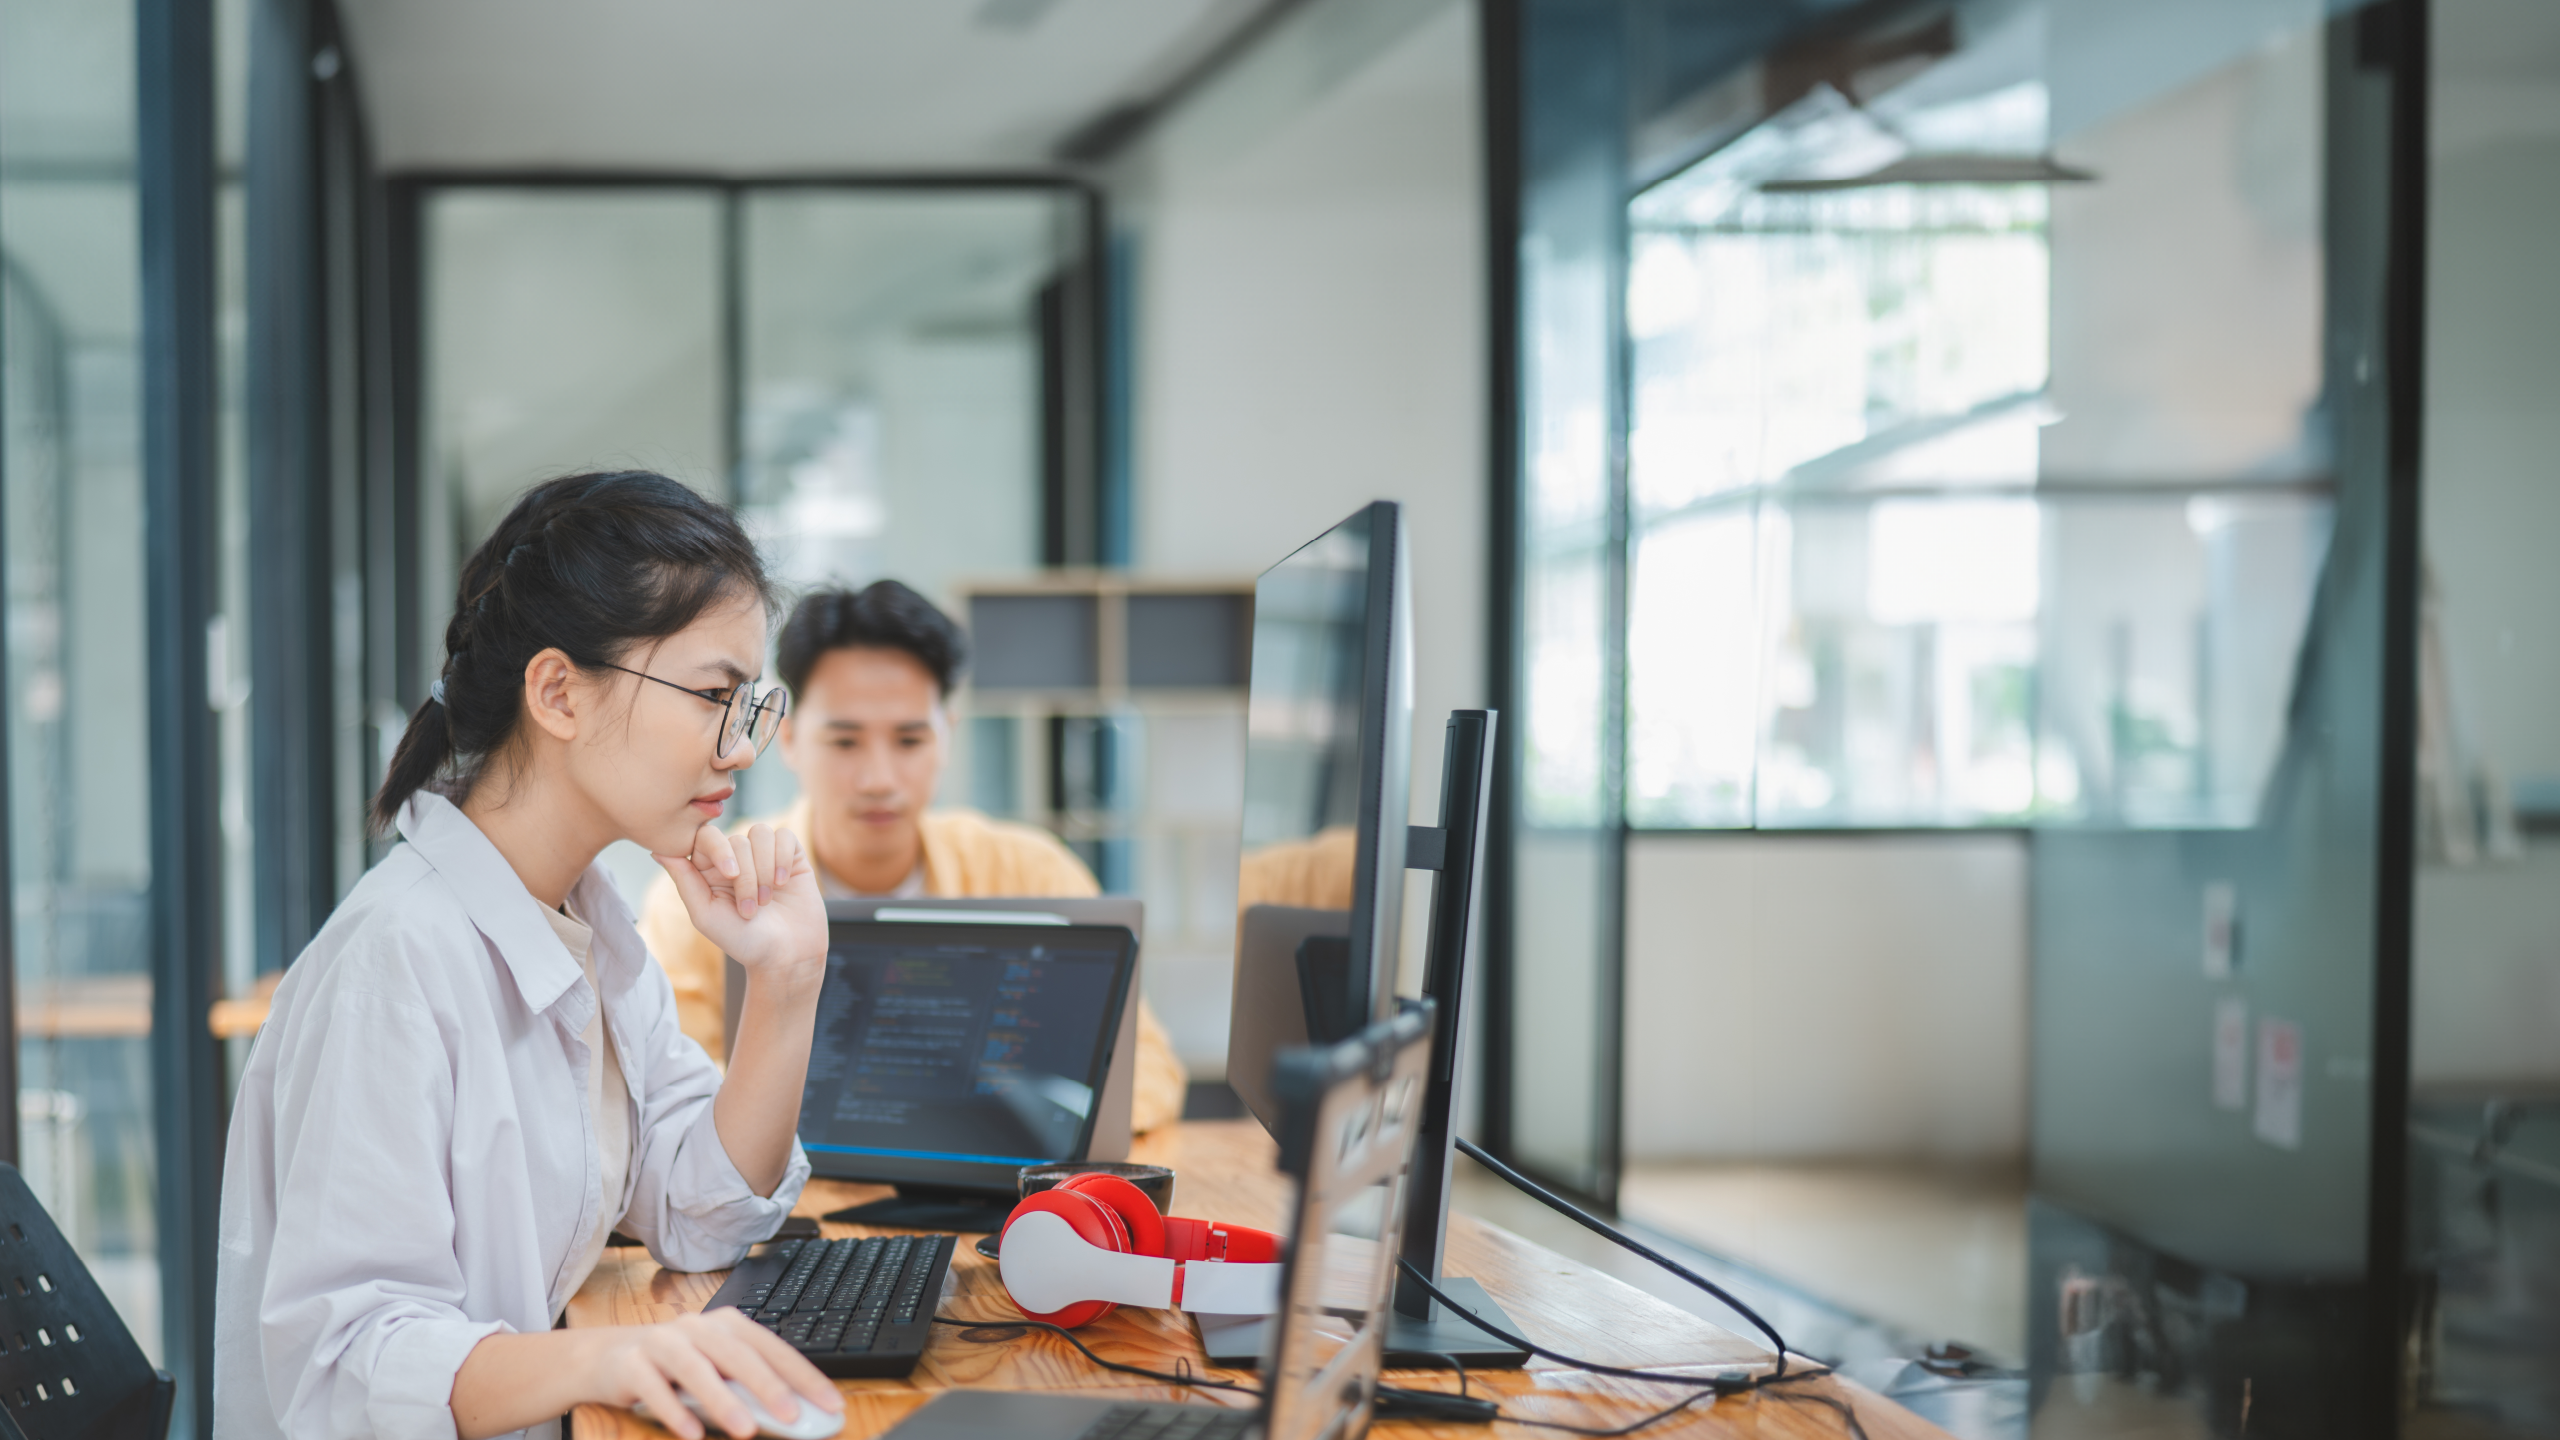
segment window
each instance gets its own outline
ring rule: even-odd
[[[152,969],[143,539],[134,33],[132,8],[54,0],[10,0],[0,8],[0,311],[5,320],[5,397],[0,397],[5,485],[7,812],[17,1013],[19,1162],[31,1186],[154,1361],[161,1352],[151,1048]]]

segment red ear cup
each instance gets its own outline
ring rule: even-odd
[[[1121,1253],[1134,1253],[1127,1225],[1119,1213],[1099,1200],[1061,1186],[1023,1198],[1004,1222],[1008,1232],[1019,1219],[1034,1213],[1049,1213],[1063,1218],[1081,1239],[1101,1249]],[[1113,1302],[1083,1301],[1057,1311],[1043,1313],[1023,1311],[1029,1318],[1070,1328],[1080,1327],[1118,1308]]]
[[[1120,1177],[1097,1171],[1068,1177],[1054,1188],[1073,1192],[1093,1200],[1113,1211],[1126,1226],[1129,1251],[1140,1255],[1166,1256],[1165,1220],[1152,1201],[1137,1186]]]

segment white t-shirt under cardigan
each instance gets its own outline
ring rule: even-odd
[[[440,797],[421,793],[398,817],[405,843],[361,879],[286,975],[245,1069],[231,1120],[222,1199],[216,1305],[214,1428],[218,1440],[377,1436],[392,1440],[452,1440],[451,1381],[470,1349],[490,1333],[549,1329],[585,1274],[577,1256],[610,1214],[670,1269],[728,1268],[781,1224],[810,1173],[798,1146],[774,1195],[759,1199],[729,1159],[713,1125],[719,1073],[678,1027],[670,985],[635,933],[630,912],[602,868],[591,868],[570,894],[570,908],[593,928],[594,989],[501,853],[463,813]],[[590,1096],[592,1047],[585,1035],[600,993],[631,1121],[628,1181],[610,1196]]]

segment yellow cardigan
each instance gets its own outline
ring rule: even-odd
[[[940,897],[1086,897],[1100,893],[1096,880],[1072,852],[1045,831],[963,810],[936,810],[921,816],[926,895]],[[715,1061],[725,1061],[723,953],[693,927],[670,880],[661,875],[649,891],[639,923],[641,936],[672,982],[682,1031],[698,1042]],[[1131,1128],[1141,1133],[1180,1118],[1188,1077],[1159,1021],[1141,999]],[[810,834],[811,804],[805,797],[783,814],[761,822],[792,829],[806,843]]]

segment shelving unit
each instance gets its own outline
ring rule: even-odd
[[[963,716],[948,794],[990,814],[1044,826],[1076,849],[1109,893],[1136,895],[1148,906],[1145,976],[1149,997],[1197,1078],[1222,1073],[1235,914],[1235,885],[1253,596],[1251,579],[1143,579],[1112,572],[1077,571],[960,586],[975,657],[957,708]]]

